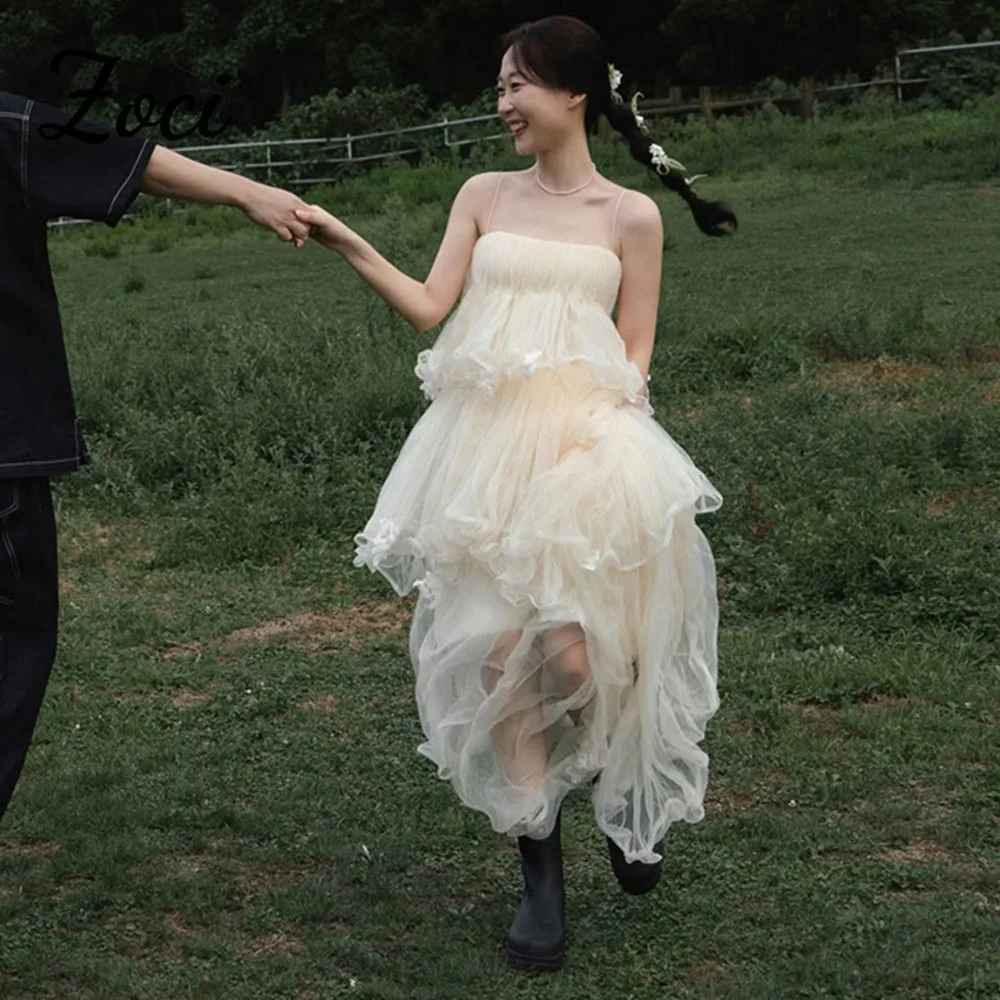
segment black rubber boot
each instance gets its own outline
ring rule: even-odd
[[[552,834],[542,841],[523,836],[518,839],[524,883],[524,890],[518,912],[508,932],[507,953],[509,961],[520,968],[531,970],[556,970],[563,965],[565,934],[565,895],[560,834],[561,809]]]
[[[654,863],[645,863],[636,861],[631,863],[626,862],[624,854],[620,848],[610,837],[606,837],[612,867],[619,883],[626,893],[633,895],[639,895],[654,889],[659,882],[662,874],[662,859]],[[662,855],[665,842],[661,840],[654,845],[655,851]]]

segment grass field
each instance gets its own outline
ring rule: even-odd
[[[992,1000],[1000,997],[1000,441],[1000,148],[995,135],[944,115],[800,130],[801,150],[784,123],[747,123],[732,164],[712,162],[717,136],[691,135],[692,167],[713,169],[701,190],[731,200],[742,218],[738,239],[712,242],[699,235],[678,199],[662,194],[615,150],[598,150],[606,172],[661,199],[667,236],[662,304],[651,385],[656,415],[724,494],[724,508],[701,522],[717,557],[720,593],[720,707],[705,744],[714,764],[703,823],[671,829],[663,885],[649,897],[625,897],[614,882],[586,794],[571,796],[564,821],[570,937],[566,970],[540,979],[507,969],[501,947],[521,889],[516,847],[458,801],[415,748],[420,739],[405,641],[410,606],[377,577],[351,567],[351,543],[423,402],[412,366],[429,342],[388,312],[343,263],[314,244],[297,253],[222,209],[52,237],[51,247],[81,411],[95,464],[58,487],[64,577],[62,650],[24,776],[0,835],[0,996],[5,1000],[270,1000],[506,998]],[[427,273],[459,175],[453,167],[378,173],[363,188],[317,193],[409,274]],[[977,175],[943,176],[938,158],[979,166]],[[858,169],[838,172],[829,149]],[[964,157],[948,144],[970,136]]]

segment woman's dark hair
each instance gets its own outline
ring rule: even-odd
[[[675,168],[663,173],[656,171],[651,155],[652,142],[639,127],[628,103],[616,101],[612,96],[606,47],[596,31],[577,18],[559,15],[521,24],[501,37],[499,45],[500,57],[510,48],[515,66],[528,79],[549,87],[587,95],[584,122],[586,133],[591,134],[596,131],[599,115],[604,114],[610,124],[627,141],[633,158],[654,171],[663,183],[686,201],[701,232],[711,236],[730,235],[724,224],[737,225],[735,214],[724,202],[701,200],[684,175]]]

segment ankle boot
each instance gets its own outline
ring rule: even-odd
[[[662,859],[654,863],[635,862],[627,863],[621,849],[611,838],[606,836],[609,854],[614,872],[619,883],[626,893],[640,895],[653,889],[659,883],[662,873]],[[665,842],[661,839],[654,846],[654,850],[662,855]]]
[[[510,961],[521,969],[555,970],[562,966],[565,935],[565,895],[560,834],[561,816],[560,810],[552,834],[542,841],[523,836],[518,839],[524,883],[524,890],[519,909],[509,931],[507,945],[507,954]]]

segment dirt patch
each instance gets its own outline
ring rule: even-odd
[[[838,733],[842,731],[838,710],[829,707],[810,703],[786,702],[779,705],[783,710],[793,712],[797,714],[814,728],[823,733]]]
[[[142,704],[147,703],[153,700],[155,696],[153,693],[141,692],[112,692],[111,697],[117,702],[132,704]]]
[[[340,700],[337,696],[329,695],[321,699],[315,699],[302,701],[298,703],[297,707],[303,710],[312,711],[320,711],[326,713],[332,713],[338,705]]]
[[[867,856],[873,860],[900,863],[924,865],[951,865],[955,860],[955,856],[941,845],[933,841],[925,839],[918,839],[901,847],[889,849]]]
[[[997,864],[977,858],[973,851],[947,846],[948,832],[955,826],[958,789],[917,781],[882,786],[837,811],[838,823],[852,830],[869,842],[892,844],[875,850],[835,851],[823,855],[824,863],[842,864],[870,861],[896,864],[938,866],[963,874],[976,875],[997,870]]]
[[[148,546],[145,534],[148,529],[143,520],[117,522],[117,527],[81,518],[75,518],[60,532],[60,551],[69,568],[81,560],[88,561],[95,558],[104,565],[113,557],[126,557],[127,561],[143,564],[152,561],[157,553]]]
[[[705,794],[704,803],[706,814],[712,815],[745,813],[761,807],[762,802],[747,790],[730,788],[719,788],[710,782]]]
[[[962,492],[958,498],[960,502],[992,510],[1000,510],[1000,490],[995,486],[974,486]]]
[[[221,644],[217,642],[189,642],[183,643],[172,644],[164,650],[162,655],[168,658],[173,658],[199,654],[210,648]]]
[[[1000,509],[1000,490],[995,486],[975,485],[955,493],[935,494],[926,497],[914,496],[912,503],[922,506],[923,515],[940,517],[949,515],[955,508],[974,507],[993,511]]]
[[[794,712],[822,732],[834,733],[841,730],[841,714],[845,707],[854,706],[864,714],[875,714],[899,709],[923,702],[923,700],[907,696],[884,692],[872,692],[855,697],[842,707],[836,707],[807,702],[784,702],[780,707],[784,710]]]
[[[171,932],[178,937],[187,937],[194,933],[192,929],[186,926],[180,913],[172,912],[165,915],[164,920]]]
[[[278,957],[287,957],[304,954],[308,949],[304,942],[292,933],[281,931],[260,934],[249,941],[244,949],[246,954],[255,958]]]
[[[187,878],[194,877],[212,871],[214,866],[214,858],[198,855],[190,855],[174,859],[172,870],[174,874]]]
[[[171,700],[171,704],[175,707],[189,707],[203,704],[212,700],[212,696],[204,693],[188,690],[184,690],[175,695]]]
[[[977,351],[975,358],[968,362],[970,367],[980,367],[987,365],[1000,364],[1000,347],[990,347]]]
[[[925,509],[925,514],[929,516],[942,516],[948,514],[955,506],[956,502],[954,498],[944,495],[937,495],[930,498]]]
[[[929,364],[897,361],[892,359],[887,355],[881,355],[874,360],[858,361],[838,361],[825,364],[817,370],[816,376],[823,385],[832,388],[867,389],[888,384],[919,384],[934,375],[937,369]]]
[[[19,843],[0,842],[0,854],[9,856],[30,857],[50,857],[59,853],[61,849],[61,844],[54,842]]]
[[[220,640],[180,643],[172,645],[163,651],[164,657],[171,658],[195,655],[211,650],[221,651],[283,638],[296,649],[319,653],[333,646],[343,645],[351,653],[363,648],[365,638],[372,634],[397,634],[408,625],[411,612],[409,607],[397,601],[382,602],[363,602],[322,612],[305,612],[286,618],[268,620],[236,630]]]
[[[711,982],[717,980],[732,970],[730,965],[713,960],[705,960],[689,968],[684,974],[685,980],[698,983]]]
[[[350,635],[362,630],[393,631],[403,628],[409,620],[410,611],[395,601],[375,603],[360,603],[343,608],[322,612],[306,612],[287,619],[268,621],[236,631],[229,636],[229,641],[240,642],[259,642],[276,636],[292,634],[299,638],[323,640],[332,636]]]
[[[967,856],[951,850],[933,839],[921,836],[902,846],[888,849],[866,856],[871,860],[889,863],[944,867],[951,871],[971,875],[993,874],[1000,870],[1000,865],[994,862]]]
[[[918,699],[908,696],[904,696],[882,692],[878,692],[856,702],[859,709],[865,713],[873,714],[883,711],[893,710],[923,702],[923,699]]]
[[[322,879],[324,873],[320,870],[303,866],[262,863],[255,865],[241,862],[229,870],[232,879],[239,888],[246,902],[262,894],[284,888],[288,886],[308,881],[316,882]]]
[[[297,883],[321,880],[326,874],[323,869],[297,864],[280,864],[272,862],[257,862],[245,861],[213,853],[194,853],[164,858],[151,869],[143,868],[139,876],[148,882],[154,882],[158,879],[174,877],[189,878],[209,877],[220,882],[228,882],[237,887],[245,902],[267,892],[278,890]]]

